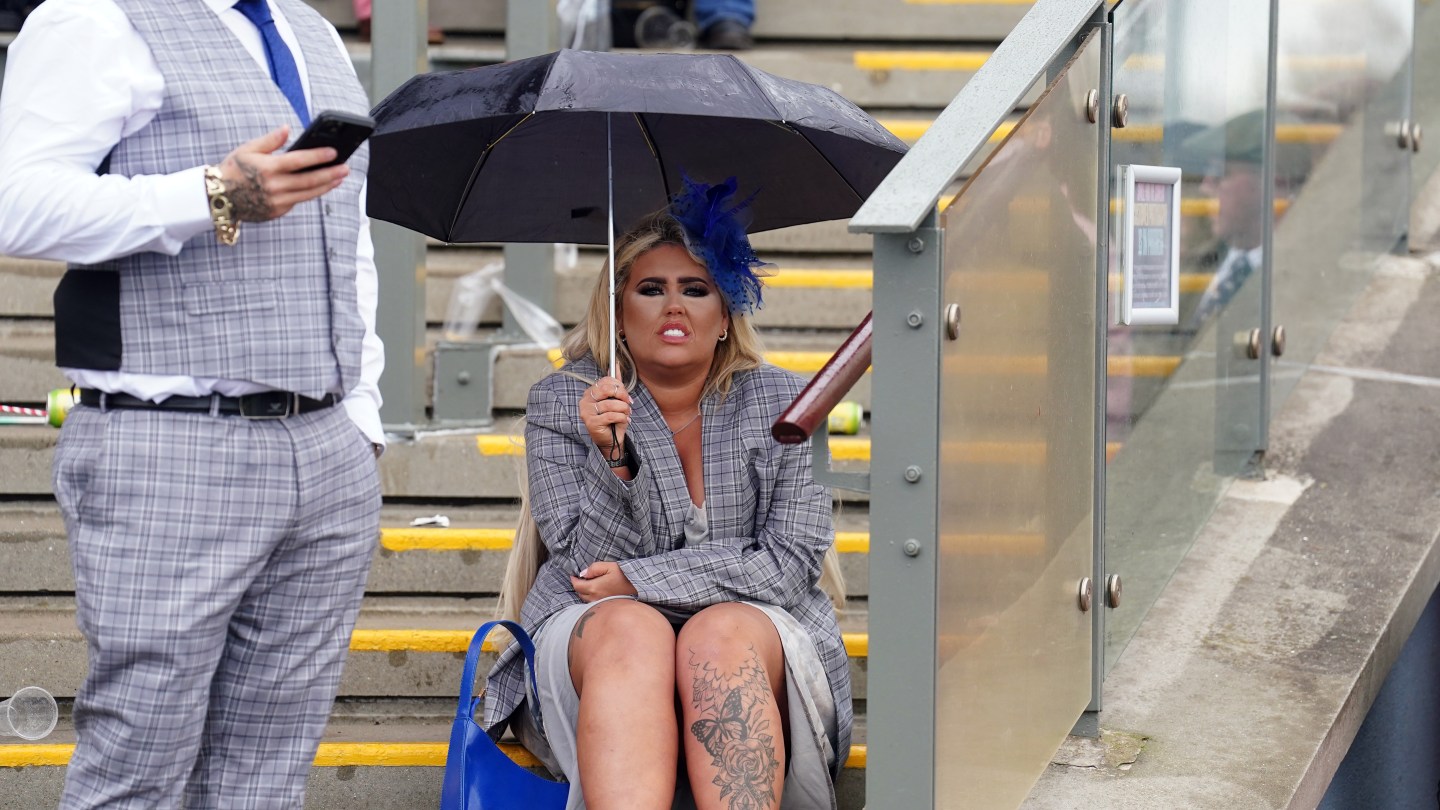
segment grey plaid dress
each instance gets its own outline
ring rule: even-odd
[[[687,548],[684,528],[691,501],[672,435],[643,384],[633,390],[632,422],[626,436],[639,463],[638,474],[627,484],[613,475],[580,421],[577,406],[588,385],[566,374],[552,374],[531,387],[525,429],[531,509],[549,553],[522,608],[523,624],[531,631],[557,610],[580,601],[570,585],[570,574],[595,561],[617,560],[642,602],[685,613],[720,603],[746,600],[770,604],[787,610],[808,632],[824,665],[835,702],[838,739],[833,740],[837,772],[848,757],[853,717],[847,656],[831,601],[818,586],[823,556],[834,540],[830,491],[812,479],[810,444],[780,445],[770,435],[770,425],[801,390],[805,381],[792,373],[767,365],[736,375],[729,396],[702,401],[705,506],[710,525],[710,542]],[[499,658],[488,679],[484,724],[497,739],[525,696],[523,657],[513,643]],[[602,376],[592,359],[569,364],[566,370],[593,380]]]

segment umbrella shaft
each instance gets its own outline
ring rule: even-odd
[[[609,342],[610,375],[618,379],[618,360],[616,340],[617,329],[616,316],[616,277],[617,273],[615,251],[614,205],[613,146],[611,127],[611,114],[606,112],[607,146],[607,227],[609,259],[609,297],[610,301]]]

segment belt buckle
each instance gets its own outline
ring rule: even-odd
[[[243,418],[257,420],[283,419],[299,412],[299,395],[281,391],[272,391],[240,396],[238,400],[240,414]]]

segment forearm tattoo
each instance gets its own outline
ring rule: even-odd
[[[235,163],[245,177],[229,185],[225,191],[233,206],[235,219],[239,221],[259,222],[270,219],[270,208],[266,194],[261,184],[260,171],[243,158],[235,157]]]
[[[767,676],[753,646],[747,661],[734,673],[720,673],[710,663],[698,664],[692,654],[691,665],[693,678],[692,703],[701,718],[691,725],[690,731],[712,758],[712,764],[718,771],[712,782],[720,788],[720,798],[729,800],[729,810],[761,810],[780,806],[775,784],[779,766],[776,754],[775,733],[763,710],[773,699]]]

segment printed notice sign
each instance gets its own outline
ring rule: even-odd
[[[1121,324],[1178,324],[1178,274],[1179,192],[1180,170],[1175,167],[1122,166],[1122,297],[1119,318]]]

